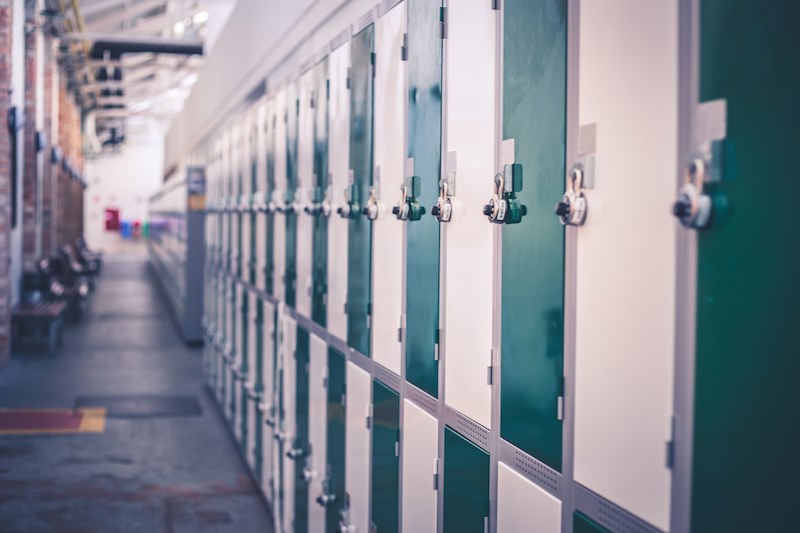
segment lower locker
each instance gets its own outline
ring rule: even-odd
[[[311,454],[309,439],[309,378],[310,356],[310,333],[298,326],[296,339],[295,362],[295,429],[292,447],[287,453],[288,458],[294,461],[294,481],[295,485],[294,502],[294,517],[292,531],[296,533],[307,533],[308,527],[309,509],[308,505],[309,493],[309,485],[312,480],[307,465],[307,461]]]
[[[497,533],[559,533],[561,529],[561,510],[562,506],[560,501],[503,463],[499,463],[498,473],[497,520]]]
[[[246,339],[247,347],[247,361],[248,371],[245,383],[246,399],[246,416],[245,421],[246,425],[245,456],[255,475],[260,477],[260,470],[256,464],[259,456],[256,452],[257,435],[259,426],[257,422],[259,417],[258,406],[259,401],[258,390],[260,383],[258,343],[257,339],[261,333],[261,318],[260,301],[255,293],[250,293],[248,297],[248,327]]]
[[[609,531],[581,513],[575,512],[573,516],[573,533],[609,533]]]
[[[308,448],[309,452],[306,458],[306,469],[309,486],[307,502],[308,510],[308,533],[325,533],[325,509],[317,500],[325,490],[325,483],[327,468],[327,446],[326,437],[328,420],[326,414],[328,406],[327,390],[328,382],[328,351],[326,343],[315,335],[311,335],[310,346],[308,380],[309,384],[308,405]]]
[[[247,308],[245,304],[246,296],[245,290],[241,284],[236,283],[235,292],[236,296],[234,308],[235,312],[234,330],[232,379],[233,390],[231,407],[234,433],[240,445],[243,441],[243,426],[244,416],[243,409],[246,397],[244,389],[243,372],[245,364],[245,351],[244,337],[247,320],[246,313]]]
[[[276,529],[280,532],[291,532],[293,528],[294,512],[295,470],[293,460],[289,458],[288,453],[293,447],[295,428],[296,399],[295,394],[295,358],[297,326],[296,321],[287,315],[279,307],[278,317],[280,335],[276,385],[278,389],[276,396],[278,400],[275,436],[277,444],[274,455],[278,472],[276,472],[276,490],[278,494],[277,500],[273,508],[277,524]]]
[[[437,495],[434,479],[437,472],[438,442],[438,421],[409,400],[405,400],[402,425],[402,442],[401,446],[403,459],[402,474],[402,531],[409,533],[435,533],[437,528]]]
[[[345,482],[346,492],[342,519],[343,529],[349,533],[369,532],[369,491],[370,473],[369,469],[370,447],[370,432],[368,424],[368,418],[370,414],[371,390],[371,379],[368,373],[352,363],[348,362],[346,380],[347,385],[346,408],[346,423]]]
[[[225,374],[223,388],[223,411],[228,421],[232,424],[234,413],[233,405],[234,399],[234,375],[233,370],[235,350],[235,326],[237,315],[235,311],[236,307],[237,285],[233,278],[229,278],[227,282],[226,306],[225,313],[226,321],[225,328]]]
[[[262,460],[261,469],[261,485],[268,501],[275,507],[275,492],[274,488],[275,476],[275,470],[273,454],[277,444],[274,439],[275,417],[275,407],[277,403],[275,397],[276,386],[275,381],[277,373],[275,369],[276,363],[276,316],[275,307],[269,302],[263,300],[263,322],[261,340],[262,351],[261,380],[263,388],[262,392],[261,409],[263,416],[263,431],[261,439]]]
[[[443,525],[445,533],[484,533],[488,531],[490,463],[489,454],[448,427],[445,431],[443,479]]]
[[[373,402],[371,422],[372,430],[371,471],[371,532],[398,532],[399,506],[399,463],[400,441],[400,398],[398,393],[376,380],[373,385]]]
[[[345,495],[346,419],[346,363],[344,355],[331,347],[328,351],[327,370],[327,414],[326,457],[327,465],[321,493],[316,502],[325,508],[325,528],[328,533],[339,531],[339,527],[342,520],[342,512],[346,499]]]

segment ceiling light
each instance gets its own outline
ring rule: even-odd
[[[192,23],[195,25],[199,25],[208,21],[209,17],[209,13],[206,11],[201,11],[192,16]]]

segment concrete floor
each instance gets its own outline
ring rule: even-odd
[[[187,347],[180,340],[141,253],[136,251],[108,258],[92,299],[92,310],[80,324],[67,326],[63,347],[52,356],[42,352],[16,353],[10,366],[0,371],[0,407],[71,407],[83,396],[154,395],[186,396],[198,399],[203,414],[164,417],[108,418],[103,434],[0,436],[0,531],[6,532],[159,532],[172,533],[206,531],[243,533],[272,531],[270,515],[203,383],[200,349]]]

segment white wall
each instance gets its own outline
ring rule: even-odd
[[[101,154],[97,158],[87,162],[85,172],[88,186],[84,194],[84,219],[85,237],[90,248],[99,249],[112,247],[121,240],[118,232],[105,232],[105,208],[119,208],[121,220],[139,220],[144,223],[148,218],[148,201],[151,195],[158,191],[162,184],[164,174],[163,161],[163,140],[158,137],[147,143],[130,143],[125,145],[120,153],[112,154]]]

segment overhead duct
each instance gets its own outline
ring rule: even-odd
[[[189,55],[203,55],[203,46],[202,42],[168,40],[165,39],[160,42],[156,39],[144,39],[139,41],[132,39],[124,41],[95,41],[90,52],[90,57],[96,59],[101,59],[105,57],[110,57],[112,59],[118,59],[122,54],[131,53],[146,53],[148,52],[160,54]]]

